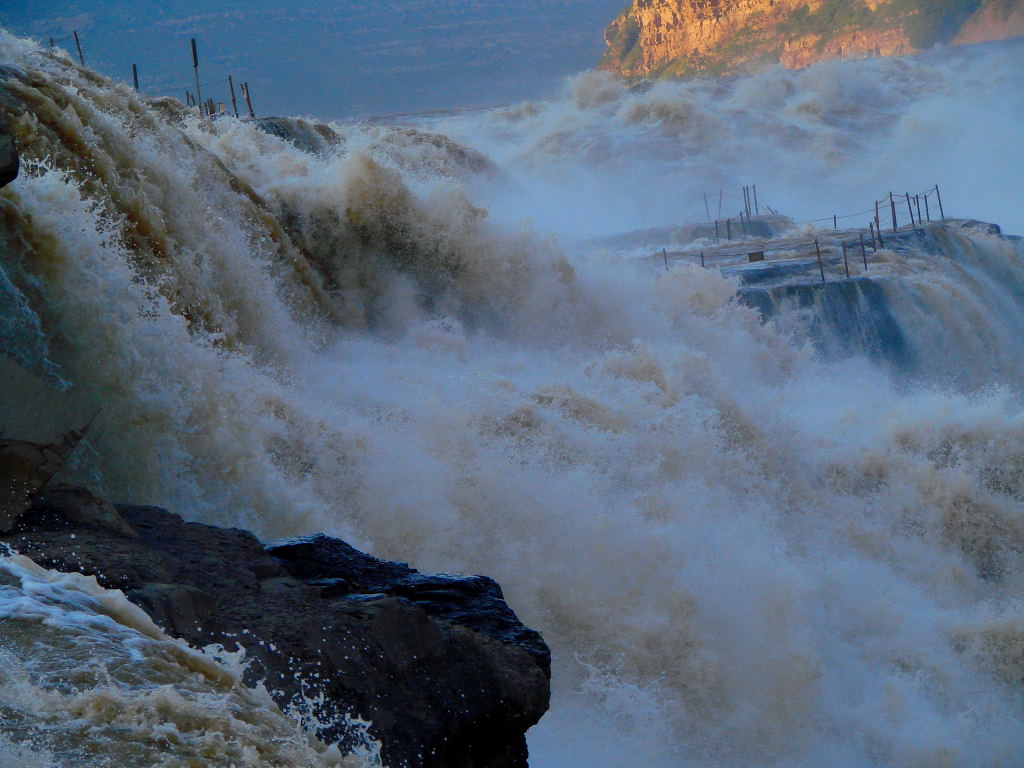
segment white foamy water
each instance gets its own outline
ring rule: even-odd
[[[84,765],[140,768],[192,766],[201,755],[203,765],[227,768],[353,768],[369,764],[355,757],[343,759],[336,748],[322,744],[279,710],[264,687],[248,688],[242,681],[244,655],[213,648],[203,653],[167,636],[119,591],[100,588],[95,578],[46,570],[26,557],[5,551],[0,554],[0,631],[0,757],[4,764],[43,768]]]
[[[939,60],[869,62],[715,84],[663,85],[639,95],[586,75],[569,101],[453,118],[432,126],[485,153],[493,167],[484,171],[443,142],[382,127],[339,126],[340,148],[317,158],[235,120],[170,125],[123,88],[83,78],[68,61],[47,58],[29,44],[3,36],[0,56],[23,70],[4,86],[27,111],[12,120],[29,162],[26,175],[0,193],[7,233],[2,259],[7,354],[54,383],[69,382],[61,408],[105,406],[78,471],[104,483],[113,497],[166,505],[192,519],[250,527],[266,537],[322,530],[417,567],[491,574],[524,620],[542,631],[554,651],[554,709],[530,735],[537,766],[1013,766],[1023,757],[1024,418],[1016,357],[1004,348],[1019,336],[1020,244],[969,229],[947,234],[941,254],[906,258],[885,290],[903,332],[935,371],[907,381],[858,356],[828,362],[735,300],[736,282],[684,263],[660,278],[597,248],[563,247],[545,231],[590,235],[640,225],[623,201],[650,208],[651,225],[671,212],[641,195],[658,168],[684,191],[727,183],[768,167],[783,176],[771,205],[855,204],[895,177],[917,190],[937,181],[952,188],[949,212],[1020,216],[985,180],[1005,178],[1015,167],[976,156],[977,179],[948,183],[932,162],[967,117],[942,111],[955,101],[987,105],[987,152],[1014,128],[1021,46]],[[45,411],[33,383],[10,375],[0,416],[16,426],[28,402]],[[902,150],[905,124],[926,117],[937,137],[915,164]],[[803,189],[802,178],[828,181],[826,192]],[[777,81],[786,107],[766,96]],[[1008,311],[984,311],[995,295]]]

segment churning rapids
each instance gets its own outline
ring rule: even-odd
[[[131,90],[0,31],[0,104],[23,151],[24,175],[0,193],[1,424],[12,434],[49,437],[104,407],[73,471],[115,498],[163,505],[192,519],[250,528],[265,538],[324,530],[378,554],[429,569],[492,574],[524,621],[542,631],[554,650],[554,708],[530,735],[534,766],[1019,766],[1024,758],[1024,414],[1020,341],[1024,326],[1024,245],[980,228],[938,229],[933,250],[901,254],[880,284],[886,305],[919,363],[912,376],[879,356],[836,355],[800,342],[799,316],[768,322],[736,299],[736,281],[686,263],[659,276],[581,238],[703,216],[701,192],[756,181],[771,205],[805,218],[859,210],[885,189],[944,184],[947,210],[1024,228],[1019,190],[1022,44],[632,90],[594,74],[572,80],[562,100],[395,125],[335,124],[336,146],[310,122],[278,121],[316,154],[233,118],[199,122],[168,101],[150,106]],[[344,760],[238,679],[237,662],[186,648],[164,636],[120,596],[12,555],[0,559],[0,763],[30,766],[332,766]]]

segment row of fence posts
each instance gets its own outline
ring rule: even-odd
[[[906,203],[912,227],[917,226],[926,221],[931,221],[929,198],[934,191],[939,208],[940,221],[945,219],[939,187],[935,186],[925,192],[917,195],[904,194],[903,198]],[[744,209],[738,213],[745,236],[748,232],[752,202],[755,215],[759,215],[759,205],[755,186],[743,187]],[[877,252],[884,244],[880,219],[880,206],[884,201],[874,201],[874,218],[869,221],[868,231],[872,252]],[[836,252],[841,251],[845,275],[850,279],[849,246],[842,238]],[[893,232],[898,231],[897,198],[891,191],[888,196]],[[820,240],[816,238],[814,244],[821,282],[825,282],[824,264],[822,256]],[[863,230],[858,235],[861,254],[865,272],[868,272],[867,243]],[[748,254],[750,261],[764,260],[764,250]],[[725,220],[727,239],[732,240],[732,218]],[[667,249],[663,247],[663,259],[665,271],[670,270]],[[715,219],[715,243],[720,241],[719,219]],[[706,214],[710,223],[710,212],[707,193],[704,193]],[[838,219],[847,217],[833,214],[833,228],[838,231]],[[705,267],[705,251],[700,251],[700,265]],[[925,204],[923,214],[921,207],[922,198]]]
[[[757,200],[756,185],[749,186],[744,186],[743,189],[745,208],[747,219],[750,220],[751,216],[751,201],[753,199],[754,215],[759,215],[759,208]]]
[[[669,270],[669,264],[667,252],[667,248],[663,248],[663,253],[664,267],[666,272],[670,271]],[[700,253],[700,264],[702,268],[705,267],[705,254],[702,250]]]
[[[945,218],[938,185],[920,195],[904,194],[910,216],[912,226],[920,225],[924,220],[921,214],[920,201],[923,196],[925,203],[925,217],[931,222],[928,198],[933,190],[940,208],[940,221]],[[874,201],[875,213],[873,220],[869,221],[869,233],[873,252],[877,252],[879,247],[885,247],[879,217],[879,206],[882,201]],[[896,198],[891,191],[888,197],[894,233],[898,228],[898,219],[896,209]],[[821,281],[825,283],[825,277],[819,239],[815,239],[814,243]],[[866,244],[863,231],[858,233],[860,248],[865,272],[868,271]],[[848,246],[845,240],[840,240],[846,278],[850,278],[848,254]],[[838,229],[837,224],[838,215],[833,214],[834,229]],[[916,221],[914,215],[915,206],[917,211]],[[910,205],[912,199],[915,205]]]
[[[189,89],[185,90],[185,105],[192,108],[199,107],[200,116],[213,116],[226,113],[226,109],[224,104],[217,105],[212,99],[203,100],[199,75],[199,60],[196,39],[191,37],[190,43],[195,81],[195,95]],[[238,83],[244,97],[250,118],[255,118],[248,80]],[[239,117],[238,108],[233,78],[230,74],[227,79],[230,91],[232,108],[235,117]],[[80,38],[77,30],[73,30],[73,37],[81,66],[85,66],[84,58]],[[132,67],[132,76],[133,86],[136,91],[140,91],[138,66],[133,62]],[[56,46],[56,40],[51,36],[49,40],[49,46],[51,50]]]
[[[816,258],[822,283],[826,282],[824,270],[824,264],[821,249],[820,240],[816,238],[814,242]],[[849,249],[846,241],[839,241],[843,260],[845,274],[847,279],[851,278],[849,263]],[[859,244],[865,273],[868,269],[867,246],[863,232],[859,232]],[[748,254],[750,261],[764,261],[765,250]],[[663,247],[663,260],[665,272],[669,271],[669,264],[667,249]],[[700,251],[700,266],[705,268],[705,251]],[[872,235],[872,248],[875,253],[878,247],[875,243],[875,239]]]
[[[845,275],[848,280],[851,277],[849,264],[849,253],[848,246],[845,240],[840,240],[840,246],[843,260]],[[820,245],[820,241],[816,238],[814,242],[816,256],[822,283],[826,282]],[[859,232],[859,245],[861,252],[865,272],[868,272],[868,264],[866,248],[866,243],[863,232]],[[874,243],[874,238],[872,238],[872,243],[873,251],[877,252],[877,248]]]
[[[186,88],[186,104],[191,107],[199,107],[201,116],[213,116],[226,113],[226,106],[222,103],[217,106],[212,99],[202,100],[201,85],[199,73],[199,60],[196,39],[192,38],[190,42],[196,90],[194,95]],[[239,86],[246,103],[250,118],[255,118],[250,89],[248,81],[241,81]],[[227,79],[231,100],[232,110],[235,117],[239,117],[238,106],[233,76],[228,75]]]
[[[890,192],[885,199],[873,202],[874,213],[873,222],[874,229],[881,233],[881,207],[887,203],[892,224],[892,230],[896,231],[899,226],[899,210],[905,201],[911,226],[917,226],[927,221],[932,221],[929,199],[933,193],[936,197],[939,207],[940,220],[945,218],[939,189],[937,185],[923,193],[915,195],[905,194],[901,196]],[[870,210],[853,214],[834,214],[830,217],[833,224],[833,230],[839,230],[838,220],[860,215],[860,213],[870,213]],[[829,220],[827,219],[816,219],[815,222]],[[922,212],[922,200],[925,204]]]
[[[743,201],[743,209],[738,213],[739,223],[739,228],[744,238],[752,234],[751,220],[753,216],[760,215],[756,185],[742,187]],[[724,224],[726,237],[727,240],[732,240],[733,221],[731,217],[721,220],[723,197],[723,190],[720,188],[718,195],[718,208],[717,217],[713,220],[715,231],[715,242],[719,242],[721,238],[721,225]],[[708,224],[712,224],[708,193],[704,192],[704,198],[706,217]]]
[[[940,221],[945,218],[939,187],[936,185],[924,193],[912,196],[908,192],[903,195],[908,210],[911,226],[918,226],[926,220],[931,221],[929,198],[930,194],[934,191],[939,208]],[[890,191],[888,196],[893,232],[898,231],[898,222],[896,196]],[[875,211],[874,224],[877,231],[881,231],[879,206],[885,201],[874,201]],[[921,205],[922,196],[925,204],[924,216],[922,216]]]
[[[715,232],[715,242],[720,242],[721,229],[720,224],[725,224],[725,235],[727,240],[733,240],[733,222],[732,218],[728,218],[721,222],[717,218],[714,222]],[[738,228],[744,238],[752,235],[752,229],[750,217],[741,210],[738,214],[739,224]]]
[[[927,221],[932,221],[929,201],[930,195],[934,192],[939,208],[940,221],[945,218],[939,187],[936,185],[922,194],[912,195],[905,193],[902,197],[907,206],[911,226],[918,226]],[[893,232],[897,231],[899,225],[898,221],[897,200],[899,196],[895,195],[890,191],[887,199]],[[880,208],[887,200],[874,201],[874,212],[873,225],[876,232],[881,233]],[[924,202],[924,210],[922,213],[921,204],[922,198]]]
[[[222,103],[217,106],[211,98],[202,103],[205,109],[205,114],[210,116],[226,113],[226,106]],[[252,104],[248,82],[240,82],[239,86],[246,103],[250,118],[256,118]],[[230,75],[228,81],[231,98],[231,105],[235,117],[240,117],[238,107],[233,79]],[[186,105],[193,108],[199,105],[196,95],[186,89],[185,94]]]
[[[920,200],[924,197],[926,221],[931,221],[928,197],[934,189],[940,212],[940,220],[945,219],[938,184],[931,189],[920,195],[911,196],[908,192],[904,196],[907,204],[912,226],[920,225],[924,220],[921,215]],[[873,252],[877,252],[879,247],[885,247],[879,219],[879,205],[881,201],[875,201],[875,218],[869,222],[869,233]],[[820,241],[816,238],[814,242],[815,250],[821,281],[825,282],[825,276]],[[850,278],[848,246],[845,240],[841,239],[840,244],[846,278]],[[865,272],[868,271],[867,249],[863,231],[859,231],[858,238]],[[898,228],[895,197],[890,191],[889,200],[894,233]],[[833,214],[834,229],[838,229],[837,224],[838,215]],[[702,267],[704,263],[704,255],[702,251],[701,256]],[[917,212],[916,221],[913,213],[916,206]],[[912,199],[915,205],[910,205]]]
[[[85,66],[83,53],[79,36],[75,29],[73,32],[73,37],[76,47],[79,60],[82,67]],[[55,38],[51,36],[49,39],[49,47],[52,51],[55,48],[56,42]]]
[[[905,201],[911,226],[917,226],[927,221],[931,221],[930,197],[934,193],[939,207],[940,220],[945,218],[939,189],[937,184],[922,194],[913,195],[906,193],[901,196],[890,192],[886,199],[873,201],[874,215],[872,222],[874,229],[880,233],[882,229],[881,220],[882,206],[888,203],[888,212],[891,219],[892,231],[896,231],[899,226],[899,210]],[[845,215],[833,214],[831,218],[834,231],[839,229],[838,220],[860,215],[859,213]],[[828,219],[817,219],[816,221],[825,221]],[[922,212],[922,200],[925,205]]]
[[[820,243],[819,239],[815,239],[814,243],[816,256],[822,283],[826,282]],[[851,277],[849,264],[848,247],[846,241],[840,241],[842,255],[845,273],[847,280]],[[866,243],[863,232],[859,232],[859,243],[865,272],[869,271],[866,248]],[[764,250],[748,254],[750,261],[764,261]],[[663,247],[663,262],[666,273],[670,270],[667,249]],[[701,268],[705,268],[705,252],[701,251],[699,255]],[[877,253],[877,248],[874,237],[872,237],[872,250]]]

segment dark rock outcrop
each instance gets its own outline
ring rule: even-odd
[[[0,124],[0,187],[5,186],[17,178],[19,172],[20,160],[18,151],[12,136]]]
[[[265,132],[290,143],[300,150],[312,155],[326,155],[341,144],[342,138],[330,127],[322,123],[295,118],[266,117],[256,120],[256,126]]]
[[[28,510],[31,496],[44,488],[62,467],[81,440],[89,426],[88,423],[83,429],[70,431],[54,443],[42,444],[6,438],[0,432],[0,534],[10,531],[16,520]]]
[[[368,719],[388,765],[457,768],[526,766],[525,732],[547,711],[551,657],[540,635],[522,625],[504,601],[499,586],[489,578],[420,573],[401,563],[381,561],[358,551],[342,541],[321,535],[264,545],[247,531],[189,523],[161,508],[118,505],[115,510],[86,490],[61,485],[39,495],[2,540],[47,567],[95,575],[104,587],[121,589],[164,629],[198,647],[218,642],[231,649],[240,642],[257,662],[250,671],[254,679],[264,679],[280,704],[301,703],[304,694],[322,694],[329,707],[323,714],[347,713]],[[353,741],[358,736],[339,717],[320,733],[327,740]]]

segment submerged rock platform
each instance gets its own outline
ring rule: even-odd
[[[517,768],[527,765],[526,731],[544,715],[549,703],[550,653],[539,633],[524,626],[505,602],[499,585],[488,577],[421,573],[402,563],[382,561],[324,534],[265,544],[249,532],[193,523],[156,506],[111,505],[85,488],[52,485],[34,496],[27,510],[0,540],[48,568],[94,575],[102,586],[121,590],[169,634],[200,648],[217,643],[230,650],[242,645],[254,662],[247,673],[253,683],[263,681],[282,708],[317,705],[321,739],[352,747],[367,737],[347,716],[369,720],[368,734],[381,742],[381,757],[390,768]]]

